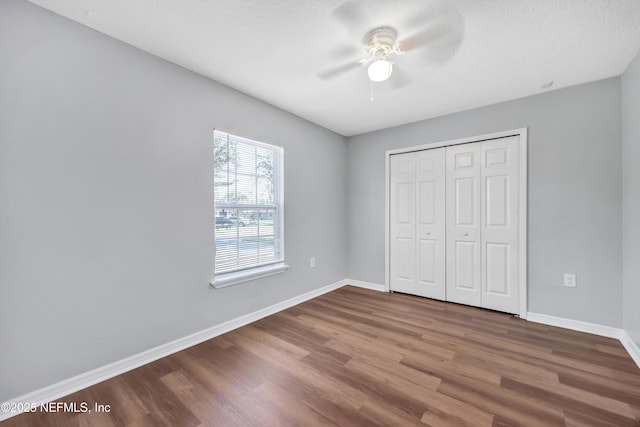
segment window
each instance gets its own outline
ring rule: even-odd
[[[216,130],[214,134],[214,175],[215,277],[211,284],[216,287],[220,287],[284,271],[287,267],[284,263],[283,214],[282,204],[283,188],[282,182],[283,160],[283,152],[282,148],[221,132]]]

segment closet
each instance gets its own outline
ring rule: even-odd
[[[522,220],[521,210],[526,199],[521,182],[521,172],[526,168],[521,134],[498,138],[389,155],[388,269],[390,290],[512,313],[520,313],[523,260],[520,254],[526,228]]]

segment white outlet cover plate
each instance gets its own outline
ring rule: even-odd
[[[564,286],[569,287],[577,287],[576,275],[574,274],[564,274]]]

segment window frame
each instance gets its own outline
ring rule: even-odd
[[[213,207],[213,229],[214,233],[213,276],[209,284],[215,288],[221,288],[285,272],[289,267],[285,262],[284,200],[284,147],[250,139],[216,129],[213,130],[213,149],[215,150],[216,135],[222,134],[230,140],[272,150],[277,159],[278,166],[274,172],[274,186],[278,188],[274,192],[274,203],[269,205],[232,203],[216,203],[214,188]],[[220,207],[230,209],[274,209],[274,218],[277,222],[278,226],[274,223],[274,242],[277,238],[280,247],[278,259],[262,264],[257,264],[219,273],[215,272],[217,228],[215,224],[216,218],[216,210]],[[214,163],[212,184],[215,184],[215,161]]]

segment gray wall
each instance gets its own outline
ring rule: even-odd
[[[632,339],[640,346],[640,165],[640,56],[639,54],[622,76],[622,139],[623,169],[623,303],[624,328]]]
[[[0,5],[0,402],[345,278],[346,274],[346,226],[332,210],[346,206],[346,139],[254,99],[20,0],[1,0]],[[285,147],[286,252],[290,270],[281,275],[217,290],[208,285],[212,272],[212,131],[213,127]],[[316,256],[317,268],[308,269],[308,257]]]
[[[605,80],[366,134],[349,138],[348,183],[348,229],[349,278],[384,284],[384,214],[385,200],[384,162],[386,150],[524,127],[529,128],[528,249],[528,283],[529,311],[616,327],[622,327],[621,246],[621,190],[620,78]],[[577,273],[578,288],[562,287],[563,272]]]

